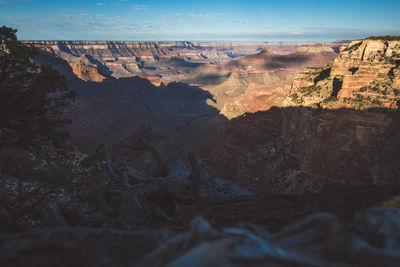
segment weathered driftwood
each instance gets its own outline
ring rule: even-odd
[[[120,212],[122,223],[126,229],[133,229],[139,225],[145,224],[152,216],[171,221],[175,211],[175,202],[181,202],[185,203],[200,200],[218,198],[231,198],[239,196],[250,195],[251,193],[241,188],[227,180],[219,178],[210,177],[206,169],[201,165],[197,161],[194,154],[189,154],[189,158],[192,168],[191,174],[183,162],[178,157],[172,157],[169,161],[165,162],[155,147],[151,143],[141,140],[137,146],[133,146],[121,139],[125,147],[135,150],[147,150],[153,155],[158,164],[156,173],[163,174],[165,176],[158,176],[148,180],[148,181],[129,186],[126,168],[122,173],[122,178],[118,177],[112,167],[111,160],[108,154],[106,144],[105,149],[107,165],[111,175],[114,179],[121,180],[123,184],[126,188],[123,193],[121,200]]]
[[[143,150],[149,152],[153,156],[157,163],[157,168],[155,174],[155,176],[165,176],[165,171],[166,173],[165,167],[166,163],[165,161],[159,152],[155,147],[153,143],[144,139],[145,138],[141,138],[137,144],[133,146],[125,141],[124,139],[120,138],[121,142],[123,143],[122,147],[128,148],[132,150]]]
[[[107,147],[107,143],[105,141],[104,144],[104,151],[107,167],[110,174],[113,179],[117,180],[119,178],[117,174],[114,171],[112,167],[111,161],[108,151]]]
[[[251,193],[224,179],[210,177],[205,169],[195,163],[196,168],[191,176],[183,162],[179,159],[174,157],[167,163],[168,176],[164,177],[156,177],[152,182],[137,184],[125,190],[121,202],[121,214],[124,222],[127,229],[134,229],[135,225],[145,224],[149,217],[154,215],[152,205],[158,204],[161,210],[170,217],[174,215],[175,211],[175,201],[185,203],[201,200],[207,200],[224,198],[225,199],[233,198],[247,195],[251,195]],[[155,215],[160,218],[160,213]]]
[[[189,155],[192,172],[188,170],[183,161],[176,157],[170,158],[166,163],[162,163],[162,158],[153,145],[143,145],[140,149],[149,147],[153,155],[158,158],[159,165],[158,169],[163,170],[164,175],[135,181],[129,174],[133,169],[129,167],[115,171],[105,142],[104,147],[107,167],[113,182],[106,185],[98,184],[90,188],[78,189],[53,188],[42,182],[33,182],[28,186],[22,185],[21,181],[15,181],[6,185],[5,179],[0,180],[0,230],[13,232],[14,229],[9,222],[21,220],[25,225],[56,226],[86,226],[90,227],[111,225],[127,229],[137,229],[137,227],[148,225],[149,221],[154,220],[169,222],[173,221],[177,203],[192,203],[196,201],[219,199],[228,199],[251,194],[251,193],[226,180],[210,176],[205,168],[198,163],[194,154]]]

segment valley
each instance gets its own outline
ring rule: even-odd
[[[78,98],[66,115],[72,118],[72,125],[68,126],[72,141],[83,151],[90,153],[105,141],[116,145],[121,137],[134,143],[142,136],[150,136],[166,158],[196,150],[200,146],[226,129],[230,119],[247,112],[266,110],[272,106],[277,105],[286,98],[295,75],[305,67],[325,65],[338,55],[333,51],[344,42],[321,44],[299,43],[273,43],[269,46],[262,42],[236,43],[146,42],[120,42],[36,41],[25,43],[38,48],[40,52],[36,59],[39,64],[50,64],[67,77],[70,88],[77,92]],[[118,151],[115,145],[111,145],[111,151]]]

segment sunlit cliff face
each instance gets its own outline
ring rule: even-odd
[[[400,57],[400,41],[371,40],[367,39],[352,42],[348,47],[342,48],[338,58],[334,60],[332,64],[318,69],[307,69],[296,76],[294,83],[290,92],[290,97],[283,103],[288,106],[294,105],[311,106],[320,105],[327,108],[338,108],[343,107],[359,109],[365,109],[374,107],[397,108],[400,97],[400,73],[399,69]]]

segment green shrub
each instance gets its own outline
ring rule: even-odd
[[[317,92],[320,92],[322,88],[320,86],[310,85],[312,86],[302,87],[299,89],[299,92],[307,96],[310,96]]]
[[[394,36],[389,35],[385,36],[371,36],[365,39],[370,40],[375,40],[392,41],[398,41],[400,40],[400,36]]]
[[[62,116],[64,110],[75,100],[75,92],[68,89],[66,78],[57,71],[48,65],[37,66],[32,59],[36,52],[34,48],[25,45],[16,39],[16,30],[2,26],[0,31],[0,130],[2,133],[0,143],[7,144],[13,143],[19,145],[30,146],[39,139],[54,140],[61,140],[66,138],[69,134],[60,130],[64,124],[71,121]]]
[[[322,102],[326,104],[330,102],[334,102],[338,101],[338,98],[336,96],[331,96],[329,97]]]
[[[356,50],[361,46],[362,42],[359,42],[351,46],[347,47],[344,49],[343,50],[343,51],[347,51],[351,53],[352,52]]]
[[[296,94],[298,93],[295,93],[289,96],[292,101],[297,104],[300,104],[302,102],[298,95]]]
[[[372,104],[377,105],[382,105],[382,102],[376,99],[374,99],[373,101],[372,99]]]

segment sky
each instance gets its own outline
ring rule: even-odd
[[[159,0],[149,1],[113,0],[71,0],[67,1],[55,0],[0,0],[0,25],[18,29],[18,39],[23,40],[133,40],[166,41],[184,40],[191,41],[322,41],[345,40],[363,38],[373,35],[400,35],[400,0],[377,1],[365,0],[348,0],[320,1],[308,0],[299,1],[289,0],[239,0],[207,0],[187,1],[175,0],[163,1]]]

